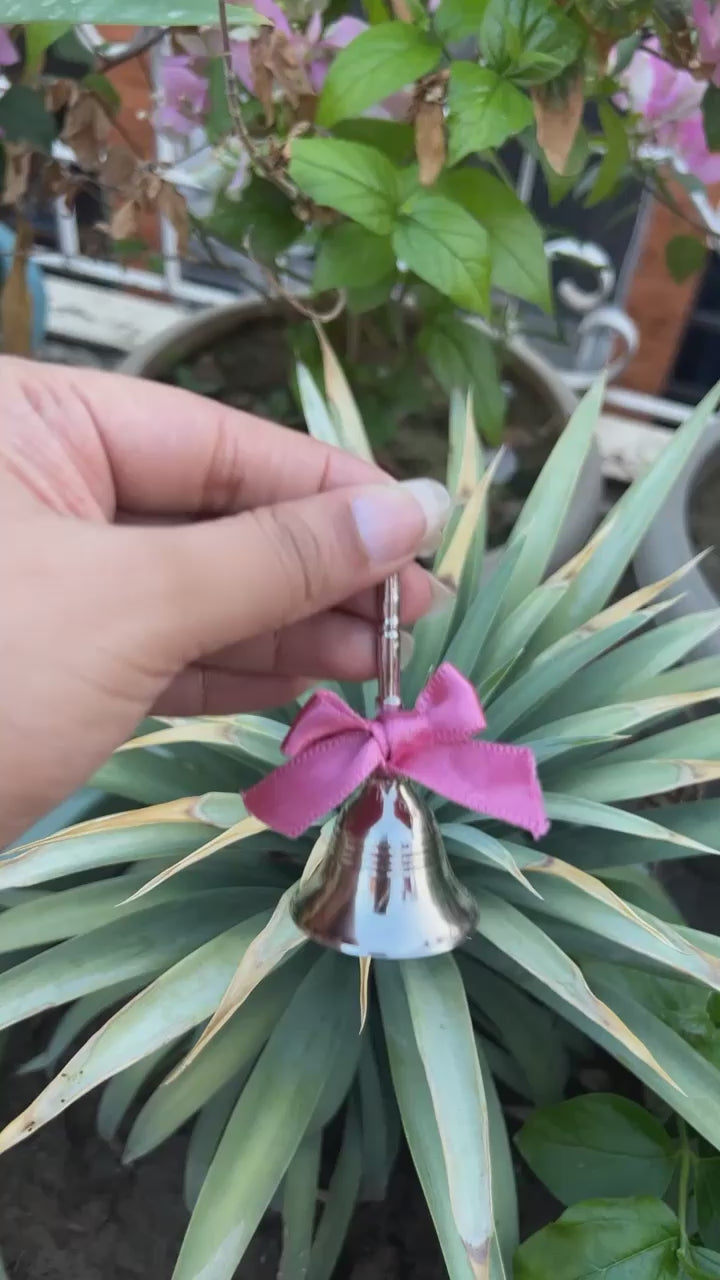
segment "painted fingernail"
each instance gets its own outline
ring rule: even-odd
[[[352,503],[352,511],[358,534],[371,560],[381,564],[396,562],[406,556],[412,556],[438,545],[452,508],[452,499],[445,487],[432,479],[414,479],[394,485],[380,486],[367,489],[356,496]]]
[[[405,669],[412,658],[415,646],[415,642],[412,635],[406,631],[401,631],[400,638],[400,661],[401,669]]]
[[[457,599],[457,592],[452,588],[433,575],[429,575],[431,592],[431,606],[426,616],[431,616],[445,612],[453,607]]]

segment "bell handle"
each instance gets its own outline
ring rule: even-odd
[[[380,621],[378,636],[378,677],[379,687],[378,702],[380,709],[401,708],[400,678],[400,583],[398,574],[394,573],[388,577],[378,590]]]

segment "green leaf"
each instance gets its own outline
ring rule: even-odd
[[[608,1196],[664,1196],[676,1166],[677,1147],[658,1120],[638,1104],[627,1098],[607,1093],[597,1093],[578,1097],[533,1111],[514,1141],[534,1173],[563,1204]]]
[[[521,132],[533,122],[533,113],[530,98],[514,85],[491,70],[469,62],[460,61],[452,65],[448,95],[449,163],[454,164],[470,154],[501,146],[508,138]]]
[[[386,279],[395,270],[395,256],[389,236],[376,235],[357,223],[347,222],[328,229],[321,237],[313,278],[313,288],[317,292],[333,289],[342,289],[372,286]]]
[[[34,20],[66,20],[71,23],[107,23],[109,15],[107,0],[2,0],[0,7],[0,20],[6,23],[24,23]],[[167,25],[169,17],[167,5],[156,0],[119,0],[112,12],[113,22],[122,25]],[[197,25],[217,22],[217,8],[213,0],[179,0],[173,7],[171,16],[173,24],[184,25]]]
[[[414,133],[412,125],[398,121],[368,117],[359,117],[342,121],[333,128],[333,135],[337,138],[370,146],[381,152],[396,165],[406,165],[414,159]]]
[[[448,395],[457,390],[462,391],[472,390],[478,410],[478,426],[483,437],[489,444],[498,444],[501,438],[505,419],[506,401],[500,378],[496,351],[492,340],[477,326],[469,323],[458,315],[441,311],[426,321],[418,336],[418,342],[434,375]]]
[[[362,1118],[363,1156],[363,1199],[384,1201],[400,1137],[400,1124],[394,1092],[388,1071],[384,1049],[376,1041],[373,1024],[373,1035],[364,1039],[359,1063],[358,1078]]]
[[[474,827],[464,823],[443,823],[440,829],[449,852],[465,859],[487,865],[508,872],[531,894],[538,893],[520,871],[511,853],[502,842],[479,827]]]
[[[117,750],[93,775],[91,785],[138,804],[149,805],[180,799],[188,795],[208,790],[213,784],[217,785],[217,779],[213,777],[209,761],[205,770],[197,770],[179,756],[159,753],[153,749],[142,748],[135,751]]]
[[[142,1157],[179,1129],[235,1076],[239,1078],[260,1051],[295,991],[307,967],[306,956],[299,956],[271,975],[248,999],[243,1007],[181,1072],[166,1079],[147,1100],[133,1124],[123,1156],[124,1162],[132,1162]],[[235,946],[234,964],[242,953],[242,947]]]
[[[450,1199],[444,1154],[427,1077],[415,1036],[405,987],[399,965],[387,962],[376,962],[375,966],[383,1022],[393,1082],[408,1144],[438,1237],[450,1280],[476,1280],[454,1219]]]
[[[191,1218],[174,1273],[174,1280],[193,1280],[203,1273],[214,1280],[230,1280],[301,1141],[333,1067],[335,1045],[345,1037],[357,1037],[357,1006],[353,995],[357,982],[357,966],[344,957],[326,953],[312,969],[275,1028],[239,1098],[221,1140]]]
[[[424,190],[415,193],[402,206],[393,231],[393,245],[397,256],[413,272],[461,307],[473,312],[488,313],[490,298],[490,257],[487,234],[475,219],[460,205],[432,191]]]
[[[463,40],[478,33],[489,0],[443,0],[434,15],[434,27],[444,42],[453,42]]]
[[[719,386],[706,395],[690,416],[673,434],[672,438],[651,469],[625,492],[595,533],[589,545],[591,552],[558,607],[541,630],[536,642],[539,648],[583,623],[602,608],[620,580],[637,547],[661,508],[679,473],[701,438],[714,411],[720,394]]]
[[[552,0],[489,0],[479,33],[479,42],[488,66],[500,74],[512,76],[518,83],[526,85],[540,83],[555,78],[560,71],[576,60],[580,52],[582,41],[580,29]]]
[[[705,136],[708,148],[712,152],[720,151],[720,88],[711,82],[707,87],[702,102],[702,111]]]
[[[634,995],[619,965],[592,960],[583,965],[594,988],[607,1004],[642,1041],[653,1061],[666,1074],[650,1069],[643,1060],[633,1061],[618,1042],[611,1044],[608,1037],[600,1030],[590,1032],[596,1039],[684,1118],[714,1146],[720,1145],[720,1072],[676,1031],[647,1008]],[[696,988],[686,983],[686,990],[692,993]]]
[[[505,1047],[520,1070],[525,1084],[523,1092],[537,1105],[555,1102],[564,1095],[570,1073],[570,1063],[567,1049],[559,1034],[559,1020],[544,1007],[521,991],[517,985],[507,981],[474,959],[461,960],[461,967],[470,999],[479,1011],[484,1022],[489,1022],[491,1031]],[[542,1054],[537,1051],[539,1043],[543,1046]]]
[[[74,1001],[56,1022],[51,1036],[44,1050],[18,1068],[18,1074],[27,1074],[34,1071],[53,1072],[58,1060],[67,1053],[69,1048],[85,1029],[109,1009],[134,994],[155,975],[156,970],[126,981],[117,983]]]
[[[620,832],[637,838],[655,841],[664,839],[684,848],[693,843],[692,838],[681,832],[674,832],[670,821],[664,826],[640,814],[601,803],[582,794],[558,793],[544,789],[544,798],[548,816],[554,821],[570,822],[582,826],[596,827],[607,831]],[[642,860],[642,849],[636,847],[636,861]],[[705,847],[704,852],[712,852]]]
[[[347,1111],[340,1152],[331,1176],[324,1208],[313,1243],[307,1272],[298,1272],[298,1278],[307,1276],[307,1280],[330,1280],[341,1252],[359,1193],[362,1171],[362,1135],[358,1105],[356,1098],[351,1098]]]
[[[212,212],[204,221],[206,232],[228,246],[244,251],[248,243],[254,255],[262,261],[271,263],[299,237],[303,230],[303,223],[296,217],[291,204],[283,192],[266,180],[253,175],[240,198],[234,199],[223,192],[218,193]]]
[[[505,617],[526,598],[528,594],[541,580],[551,552],[570,506],[576,479],[593,444],[594,432],[605,392],[605,384],[602,378],[596,381],[580,402],[559,437],[515,523],[510,540],[525,536],[524,550],[503,601],[500,617]],[[542,522],[543,533],[540,538],[538,526]]]
[[[661,1075],[653,1056],[642,1041],[590,988],[581,970],[543,930],[507,902],[488,891],[486,885],[478,884],[477,889],[482,903],[477,932],[492,944],[492,949],[474,939],[468,944],[470,951],[503,971],[508,961],[512,961],[531,976],[530,990],[543,1002],[554,1008],[559,1004],[571,1022],[575,1020],[574,1013],[580,1014],[583,1029],[606,1046],[613,1045],[612,1051],[624,1062],[635,1063],[631,1068],[645,1080],[657,1078],[657,1091],[668,1078]],[[493,948],[499,953],[499,967]],[[472,878],[466,882],[472,886]]]
[[[211,143],[216,144],[232,133],[233,125],[227,98],[223,60],[222,56],[218,55],[209,59],[205,70],[208,86],[208,109],[204,117],[204,127]]]
[[[291,151],[290,176],[304,192],[320,205],[336,209],[380,236],[387,236],[392,231],[397,201],[397,173],[388,158],[371,146],[329,138],[300,138],[293,142]]]
[[[720,1253],[694,1246],[688,1246],[687,1250],[679,1255],[685,1270],[681,1273],[684,1280],[686,1273],[693,1280],[716,1280],[720,1275]]]
[[[443,1149],[453,1218],[471,1264],[478,1274],[489,1255],[493,1230],[486,1103],[482,1079],[464,987],[455,960],[449,954],[419,961],[401,961],[400,966],[416,1043],[424,1068]]]
[[[597,107],[603,129],[605,153],[596,174],[591,191],[585,202],[586,207],[593,207],[611,196],[632,159],[625,117],[608,102],[600,101]]]
[[[147,869],[129,875],[98,879],[63,891],[46,894],[40,899],[18,905],[0,914],[0,954],[30,947],[40,947],[82,934],[118,919],[126,918],[161,901],[174,899],[204,883],[204,877],[199,881],[192,876],[175,886],[169,881],[154,898],[130,902],[126,901],[147,881]]]
[[[335,447],[339,447],[337,426],[324,397],[310,371],[301,361],[297,361],[295,367],[297,387],[304,419],[309,432],[315,439]]]
[[[97,1114],[97,1131],[104,1141],[111,1142],[115,1139],[126,1115],[139,1095],[146,1087],[149,1079],[156,1073],[172,1046],[172,1041],[170,1045],[164,1045],[115,1074],[103,1090]]]
[[[14,84],[0,98],[0,128],[5,141],[15,143],[26,143],[44,152],[49,152],[57,134],[57,127],[53,116],[46,110],[43,91],[33,89],[23,84]]]
[[[187,1148],[183,1186],[184,1200],[189,1212],[194,1208],[230,1115],[236,1103],[239,1093],[245,1082],[245,1077],[240,1075],[229,1082],[203,1109],[195,1121]]]
[[[506,589],[522,550],[522,539],[503,549],[499,563],[483,586],[481,591],[476,592],[452,639],[445,655],[447,661],[451,662],[475,684],[479,683],[483,670],[482,654],[485,642],[493,627]]]
[[[703,640],[715,633],[720,625],[720,611],[714,609],[681,617],[646,631],[595,660],[590,667],[567,680],[555,696],[543,705],[542,714],[544,723],[557,716],[577,713],[601,705],[628,699],[667,695],[675,691],[656,684],[655,677],[673,664],[679,662]],[[714,687],[714,679],[709,679],[698,684],[697,689]],[[716,661],[712,675],[720,680],[720,661]]]
[[[537,305],[549,312],[552,308],[549,271],[541,227],[513,190],[495,176],[479,168],[470,167],[442,174],[435,188],[463,205],[485,229],[488,235],[493,283],[497,288]]]
[[[512,1259],[519,1239],[518,1206],[513,1156],[502,1108],[489,1063],[476,1038],[479,1060],[487,1104],[492,1188],[493,1217],[496,1236],[491,1261],[490,1280],[504,1280],[505,1275],[511,1276]]]
[[[282,1280],[306,1280],[315,1221],[322,1139],[323,1134],[319,1131],[304,1138],[290,1164],[284,1181],[282,1208],[282,1252],[278,1274]]]
[[[90,1038],[21,1115],[7,1125],[0,1136],[0,1147],[7,1149],[27,1136],[41,1124],[46,1123],[98,1084],[183,1035],[209,1016],[218,1001],[241,954],[265,921],[265,916],[253,916],[232,927],[215,937],[217,922],[208,925],[206,917],[212,918],[208,903],[200,901],[205,895],[196,895],[193,901],[184,905],[194,906],[196,917],[205,917],[205,929],[193,937],[186,926],[183,942],[176,941],[175,955],[167,952],[166,963],[170,965],[159,978],[121,1009]],[[58,987],[55,1002],[60,1003],[64,993],[61,986],[63,971],[58,965]],[[123,921],[131,945],[139,946],[137,934],[132,935],[132,926]],[[124,970],[118,965],[118,974],[127,975],[128,965]],[[230,898],[232,892],[225,890],[225,897]]]
[[[542,1229],[523,1243],[516,1253],[515,1280],[588,1280],[603,1276],[613,1280],[678,1280],[676,1253],[680,1243],[680,1227],[675,1213],[660,1200],[642,1197],[623,1199],[592,1200],[566,1210],[557,1221]]]
[[[44,62],[44,56],[48,48],[63,36],[71,27],[70,22],[54,21],[29,22],[24,28],[25,48],[24,66],[27,73],[34,74],[42,69]]]
[[[671,238],[666,244],[665,255],[667,268],[675,281],[681,283],[704,268],[707,257],[707,248],[703,241],[697,237],[686,235],[678,235]]]
[[[720,1157],[699,1158],[695,1165],[695,1191],[699,1232],[704,1244],[714,1250],[720,1249]]]
[[[61,1005],[86,994],[174,963],[193,949],[276,899],[276,891],[261,889],[223,889],[211,890],[155,906],[62,943],[29,959],[0,975],[0,1019],[3,1025],[10,1025],[44,1009]]]
[[[122,100],[112,81],[105,75],[91,71],[84,75],[82,81],[83,87],[101,99],[113,115],[118,112],[122,104]],[[121,241],[116,239],[113,243],[114,253],[130,257],[137,257],[148,251],[148,244],[143,238],[138,238]],[[89,51],[85,50],[92,64],[93,56]],[[56,50],[60,54],[61,41]]]
[[[442,50],[440,45],[416,26],[398,21],[390,21],[371,28],[357,36],[335,57],[326,78],[316,112],[316,123],[327,129],[340,121],[359,114],[383,99],[432,71],[440,59]]]

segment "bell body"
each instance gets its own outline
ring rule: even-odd
[[[439,954],[457,947],[473,930],[478,915],[475,901],[454,876],[433,814],[410,781],[376,773],[349,800],[339,814],[324,858],[299,892],[292,907],[296,924],[315,941],[350,955],[392,959],[408,959]]]

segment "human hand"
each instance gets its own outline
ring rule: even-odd
[[[375,585],[394,570],[402,570],[403,622],[410,623],[450,596],[412,557],[436,544],[451,508],[447,491],[431,480],[398,485],[373,466],[293,432],[175,388],[102,373],[4,359],[0,361],[0,522],[2,529],[0,664],[3,697],[0,729],[0,847],[85,781],[151,710],[163,715],[225,714],[286,703],[316,678],[366,679],[375,671]]]

